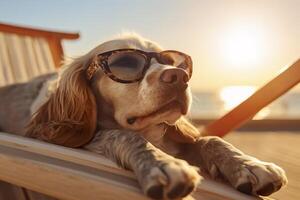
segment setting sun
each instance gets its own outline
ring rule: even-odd
[[[220,39],[220,48],[223,59],[227,62],[229,66],[236,67],[246,67],[244,66],[254,67],[261,61],[264,54],[265,54],[264,39],[264,33],[262,28],[255,26],[251,27],[248,23],[247,26],[240,25],[236,25],[225,30],[223,35]]]

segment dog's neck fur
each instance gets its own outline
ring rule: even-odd
[[[114,111],[113,106],[108,103],[98,94],[95,94],[96,98],[97,106],[100,105],[101,105],[101,109],[100,107],[97,107],[97,129],[120,129],[122,128],[117,122],[114,117]]]
[[[172,155],[176,155],[178,152],[178,148],[176,143],[165,137],[166,129],[168,125],[163,123],[151,126],[139,131],[133,131],[136,132],[143,137],[148,141],[157,147],[166,152]],[[104,100],[99,91],[97,86],[94,82],[92,85],[92,89],[96,99],[97,105],[101,105],[101,109],[99,106],[97,109],[97,128],[98,130],[105,129],[123,129],[123,127],[118,124],[114,117],[114,112],[113,105],[110,104]]]
[[[114,117],[114,110],[113,105],[105,101],[105,100],[100,93],[100,92],[97,85],[101,75],[97,74],[97,75],[93,81],[92,79],[91,87],[96,99],[97,105],[101,105],[101,109],[99,106],[97,109],[97,128],[98,130],[105,129],[124,129],[123,127],[118,124]],[[133,131],[136,132],[143,137],[152,144],[166,152],[167,152],[173,155],[177,154],[178,147],[174,146],[176,144],[165,138],[166,129],[168,125],[163,123],[155,125],[151,126],[139,131]]]

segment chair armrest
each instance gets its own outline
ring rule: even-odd
[[[96,199],[148,199],[142,193],[133,173],[120,168],[115,164],[109,160],[97,154],[80,149],[74,149],[47,143],[29,138],[26,138],[5,133],[0,133],[0,179],[7,182],[24,187],[31,190],[52,196],[61,199],[87,199],[91,200]],[[213,200],[229,199],[252,200],[256,198],[242,194],[226,185],[206,179],[198,186],[197,191],[186,199],[215,199]]]

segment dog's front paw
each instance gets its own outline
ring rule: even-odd
[[[271,194],[279,190],[283,186],[287,184],[287,179],[285,173],[283,169],[272,163],[263,162],[255,159],[256,160],[251,160],[243,162],[238,169],[233,175],[234,183],[231,184],[240,191],[249,194],[266,196]]]
[[[182,160],[174,159],[171,160],[158,162],[157,165],[150,169],[149,173],[144,175],[142,182],[142,186],[145,193],[150,197],[156,199],[174,199],[187,196],[189,194],[193,191],[201,179],[195,167],[190,166],[188,163]]]

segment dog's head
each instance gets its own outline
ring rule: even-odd
[[[93,83],[96,88],[105,101],[112,107],[114,118],[122,128],[134,130],[140,130],[149,126],[165,122],[173,125],[181,116],[187,113],[190,105],[190,91],[188,86],[189,74],[184,69],[173,66],[171,64],[161,63],[153,57],[146,70],[139,81],[128,83],[122,83],[114,80],[107,75],[100,68],[93,76]],[[129,36],[104,43],[94,50],[92,54],[93,60],[95,60],[95,56],[108,51],[119,49],[135,49],[147,52],[154,52],[161,53],[163,49],[154,43],[139,37]],[[113,62],[122,62],[120,66],[134,71],[137,67],[131,66],[137,64],[129,55],[125,53],[124,55],[118,56],[118,60]]]
[[[86,143],[93,135],[96,128],[97,120],[100,120],[100,124],[104,126],[108,119],[112,120],[121,128],[138,131],[158,124],[165,123],[173,126],[184,115],[188,112],[191,102],[190,91],[188,84],[191,74],[191,67],[179,66],[175,65],[172,54],[161,55],[160,53],[164,51],[160,46],[155,43],[135,35],[126,35],[114,40],[103,43],[85,55],[77,59],[67,66],[61,74],[57,90],[43,106],[38,111],[31,121],[28,131],[29,135],[60,144],[68,146],[79,146]],[[187,55],[183,54],[182,58],[185,62],[180,63],[183,65],[191,64],[191,60],[186,61],[185,59],[190,59]],[[126,52],[112,56],[118,50],[123,50],[125,49],[130,50],[130,53]],[[42,124],[44,126],[37,131],[36,127]],[[103,55],[108,52],[113,52],[104,58]],[[102,110],[106,114],[101,114]],[[102,59],[106,59],[104,63]],[[139,66],[143,66],[142,70]],[[131,80],[123,80],[127,78]],[[134,53],[135,49],[137,54]]]

